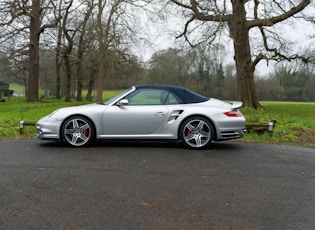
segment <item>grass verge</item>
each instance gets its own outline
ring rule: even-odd
[[[250,142],[261,142],[282,144],[297,145],[311,147],[315,147],[315,123],[314,119],[315,113],[315,103],[304,103],[282,102],[261,102],[263,108],[256,110],[248,108],[242,108],[241,110],[246,118],[247,122],[267,122],[272,119],[276,119],[277,121],[275,129],[271,137],[268,133],[260,134],[254,133],[246,134],[242,140]]]
[[[247,122],[267,122],[273,118],[277,119],[276,126],[272,136],[267,133],[262,134],[252,133],[248,133],[239,141],[252,142],[272,143],[305,146],[315,148],[315,123],[314,119],[315,115],[315,103],[301,103],[279,102],[261,102],[264,108],[256,110],[248,108],[242,108],[241,110],[246,118]],[[20,134],[19,124],[20,120],[25,120],[36,121],[40,118],[52,112],[56,109],[62,107],[80,105],[90,103],[89,101],[77,102],[74,100],[71,102],[64,102],[64,100],[46,99],[42,102],[30,103],[26,103],[24,97],[13,97],[9,98],[5,98],[6,102],[4,103],[0,103],[0,139],[36,138],[36,131],[34,126],[25,126],[23,134]],[[104,99],[111,97],[120,91],[106,91]]]

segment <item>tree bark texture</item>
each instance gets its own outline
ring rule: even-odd
[[[66,85],[65,94],[65,100],[66,102],[70,102],[71,100],[71,93],[72,75],[71,62],[70,58],[73,47],[74,41],[73,39],[75,35],[75,31],[71,36],[70,34],[66,25],[67,25],[68,18],[69,12],[73,2],[73,0],[71,0],[68,4],[63,19],[62,28],[64,35],[66,38],[68,44],[66,45],[65,46],[63,50],[63,55],[65,63],[66,75],[66,82],[65,87]]]
[[[246,107],[250,107],[257,108],[261,107],[256,92],[254,78],[254,73],[255,67],[251,60],[250,46],[249,39],[249,29],[246,23],[246,12],[245,7],[242,1],[233,0],[233,14],[229,23],[230,35],[233,40],[234,48],[234,57],[236,65],[238,84],[238,100],[242,101]]]
[[[30,15],[30,33],[29,56],[29,74],[28,78],[26,95],[26,99],[28,102],[32,102],[39,101],[38,89],[39,81],[39,42],[41,22],[40,16],[41,12],[41,9],[40,0],[33,0],[32,3]]]
[[[66,71],[66,76],[65,93],[65,102],[70,102],[71,100],[71,65],[70,58],[68,54],[64,54],[64,58]]]
[[[56,88],[55,95],[57,99],[61,99],[61,56],[60,58],[61,51],[62,35],[62,31],[63,29],[61,24],[59,24],[58,27],[57,41],[56,52],[56,58],[55,62],[56,68]],[[61,11],[62,5],[61,7],[62,0],[59,4],[59,18],[61,18]]]
[[[98,102],[102,102],[103,84],[106,73],[106,61],[105,59],[110,45],[111,39],[110,37],[113,32],[114,34],[115,25],[113,28],[111,24],[115,23],[114,18],[114,16],[117,12],[118,6],[124,2],[124,0],[117,0],[112,3],[112,5],[106,5],[106,0],[105,2],[99,1],[98,4],[97,27],[97,34],[99,46],[98,59],[98,72],[96,84],[97,84],[96,101]],[[109,8],[109,12],[107,15],[106,23],[104,23],[103,18],[103,14],[106,6],[107,7]]]
[[[105,64],[104,55],[101,54],[103,53],[100,53],[99,56],[98,65],[99,63],[98,67],[97,80],[96,99],[97,102],[101,102],[102,101],[103,85],[104,78],[105,72]],[[101,52],[103,51],[99,51]]]
[[[82,28],[80,34],[78,47],[77,56],[77,96],[76,100],[78,101],[82,101],[82,92],[84,84],[83,81],[83,71],[82,73],[83,67],[83,60],[85,44],[86,41],[85,41],[84,37],[86,33],[86,28],[88,20],[90,17],[93,11],[94,3],[94,1],[91,1],[88,9],[84,17],[84,19],[82,23]]]

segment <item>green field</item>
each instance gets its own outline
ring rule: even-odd
[[[12,82],[9,86],[10,91],[11,90],[14,90],[14,93],[21,94],[25,94],[25,87],[23,85],[17,84],[12,84]]]
[[[263,109],[254,110],[247,108],[243,108],[241,109],[247,120],[247,122],[267,122],[272,119],[276,119],[277,121],[275,129],[273,135],[271,136],[267,133],[262,135],[254,133],[249,134],[245,136],[244,140],[247,141],[274,143],[296,145],[300,145],[304,146],[315,147],[315,103],[306,103],[284,102],[261,102]]]
[[[238,140],[240,141],[255,142],[273,143],[295,145],[299,145],[311,147],[315,147],[315,103],[302,103],[280,102],[261,102],[264,108],[256,110],[247,108],[241,109],[248,123],[255,122],[267,122],[272,119],[276,119],[277,121],[275,129],[271,137],[268,132],[263,134],[251,133],[247,133],[244,138]],[[6,103],[0,103],[0,123],[1,127],[0,132],[0,139],[36,138],[36,132],[35,127],[25,127],[23,134],[20,134],[19,124],[20,120],[26,120],[35,121],[44,116],[61,107],[78,105],[90,103],[86,101],[81,102],[77,102],[74,100],[71,102],[64,102],[64,100],[46,99],[42,102],[30,103],[25,103],[25,97],[5,97]],[[114,91],[104,91],[104,100],[111,97],[121,91],[119,89]],[[11,84],[9,88],[13,88]],[[14,91],[20,93],[24,92]]]

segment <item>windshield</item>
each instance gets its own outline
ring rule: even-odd
[[[108,105],[110,104],[121,97],[132,89],[132,87],[128,89],[123,91],[117,95],[105,101],[103,104]]]

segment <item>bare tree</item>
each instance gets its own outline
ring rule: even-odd
[[[105,72],[105,62],[106,52],[107,54],[111,43],[114,39],[115,34],[114,33],[114,23],[117,17],[115,19],[115,13],[118,17],[118,13],[117,11],[119,7],[124,1],[124,0],[105,1],[99,0],[97,4],[98,11],[97,18],[97,23],[96,27],[98,42],[98,65],[97,84],[96,101],[101,102],[102,100],[103,84]],[[104,17],[107,18],[104,23]]]
[[[62,39],[62,32],[63,30],[61,22],[60,24],[59,22],[57,32],[57,36],[56,40],[57,40],[55,57],[56,79],[55,85],[56,83],[55,92],[55,96],[57,99],[61,99],[61,65],[62,61],[61,57]],[[57,18],[61,18],[62,12],[62,1],[60,1],[58,5],[58,10],[56,7],[55,12],[55,17]]]
[[[158,52],[153,55],[150,61],[150,68],[148,72],[148,77],[151,82],[167,84],[185,85],[185,81],[188,81],[188,76],[190,65],[190,61],[187,54],[186,54],[180,50],[170,48],[166,50],[162,50]]]
[[[97,84],[96,101],[102,101],[102,94],[104,86],[103,84],[106,74],[106,66],[110,66],[108,61],[112,62],[110,58],[110,50],[113,50],[124,55],[125,51],[124,49],[127,45],[128,47],[127,40],[130,44],[133,38],[134,40],[136,37],[135,27],[139,26],[135,22],[135,14],[133,14],[133,9],[144,9],[145,3],[150,1],[148,0],[141,0],[143,1],[135,0],[98,0],[97,5],[96,34],[98,42],[98,58],[97,56],[98,70],[96,84]],[[140,11],[136,12],[139,14]]]
[[[289,60],[300,58],[307,62],[307,58],[297,55],[288,55],[283,52],[284,43],[279,43],[281,36],[273,30],[275,25],[296,16],[302,16],[301,13],[311,4],[311,0],[297,0],[283,1],[269,0],[265,1],[259,0],[225,0],[221,1],[215,0],[208,1],[202,0],[170,0],[170,2],[175,4],[183,10],[184,14],[188,19],[184,27],[183,32],[177,37],[183,37],[192,45],[198,44],[193,41],[196,37],[195,30],[202,34],[198,28],[205,28],[206,36],[202,42],[213,42],[223,29],[227,29],[231,39],[233,40],[234,48],[234,57],[237,71],[238,87],[238,99],[243,101],[244,105],[255,108],[260,107],[254,83],[254,73],[256,65],[262,60],[274,60],[278,61],[285,60]],[[250,30],[255,29],[260,33],[260,38],[262,46],[258,53],[253,54],[250,43]]]
[[[77,30],[74,30],[67,27],[69,18],[70,8],[72,7],[73,1],[74,0],[70,0],[65,10],[63,19],[62,26],[63,33],[66,39],[66,41],[64,45],[62,54],[64,59],[66,72],[65,97],[65,101],[68,102],[71,100],[71,80],[72,74],[71,55],[74,44],[74,38],[76,34]]]
[[[0,25],[5,27],[5,28],[9,29],[5,35],[3,35],[3,40],[14,39],[14,35],[21,33],[27,33],[29,37],[28,52],[29,50],[29,69],[26,94],[26,99],[28,102],[37,101],[39,100],[38,94],[39,82],[39,56],[40,36],[44,31],[47,28],[55,27],[60,19],[56,18],[49,22],[43,23],[44,16],[49,10],[54,7],[53,1],[49,1],[33,0],[31,2],[27,1],[17,0],[12,1],[5,1],[1,3],[1,10],[3,10],[2,14],[6,19],[1,21],[3,22]],[[18,41],[19,43],[22,41]]]
[[[59,26],[56,32],[56,39],[57,43],[56,48],[56,97],[60,99],[61,97],[61,82],[65,82],[64,91],[65,101],[70,101],[72,96],[77,95],[76,97],[77,101],[82,101],[82,91],[84,84],[83,70],[84,60],[84,55],[87,51],[92,52],[94,51],[87,49],[93,49],[94,45],[89,44],[95,44],[92,30],[87,31],[87,26],[92,24],[89,20],[95,7],[94,0],[74,1],[75,0],[64,1],[60,0],[58,8],[55,13],[55,14],[60,16],[63,15],[62,21]],[[65,79],[62,78],[62,71],[63,64],[65,69]],[[74,65],[76,69],[74,73],[73,69]],[[89,31],[90,35],[86,35]],[[75,82],[77,87],[75,89]]]
[[[84,53],[86,50],[87,43],[90,43],[90,41],[87,41],[86,37],[87,29],[87,25],[88,21],[92,14],[93,10],[95,7],[94,0],[87,0],[87,6],[86,11],[84,14],[84,18],[80,26],[79,34],[79,38],[77,50],[77,57],[76,55],[77,63],[77,69],[76,73],[77,77],[77,101],[82,101],[82,90],[84,85],[83,84],[83,59]]]

